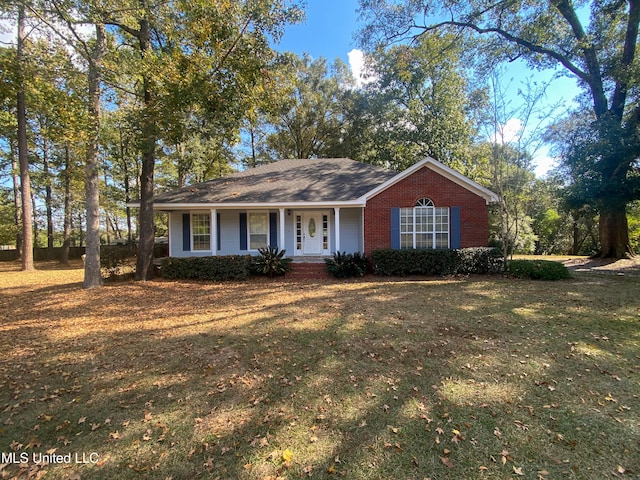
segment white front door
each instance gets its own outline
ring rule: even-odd
[[[302,215],[302,253],[305,255],[321,255],[323,252],[323,216],[321,212],[307,212]]]

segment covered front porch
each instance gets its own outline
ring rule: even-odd
[[[363,251],[364,243],[363,208],[358,206],[289,206],[274,208],[250,208],[246,209],[226,208],[216,208],[169,211],[169,255],[173,257],[204,256],[246,254],[258,255],[258,248],[269,246],[286,250],[286,257],[317,259],[330,256],[339,251],[354,252]]]

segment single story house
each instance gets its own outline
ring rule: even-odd
[[[488,241],[488,205],[499,200],[496,194],[432,158],[427,158],[400,173],[343,158],[333,159],[300,159],[282,160],[195,185],[185,187],[157,195],[154,203],[156,210],[168,212],[169,256],[176,257],[248,254],[256,254],[258,249],[269,245],[285,249],[288,257],[332,255],[336,252],[362,252],[368,255],[377,248],[457,248],[486,246]]]

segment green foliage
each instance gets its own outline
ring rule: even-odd
[[[333,258],[325,259],[327,273],[328,272],[336,278],[363,277],[370,267],[369,259],[363,254],[359,252],[352,253],[340,252],[335,253]]]
[[[330,69],[325,58],[312,59],[307,54],[302,57],[286,54],[281,60],[278,71],[274,73],[281,83],[274,87],[280,95],[271,100],[272,104],[264,107],[269,109],[268,120],[272,125],[272,133],[267,134],[264,143],[266,150],[260,154],[274,160],[285,158],[304,158],[337,156],[328,150],[339,137],[344,126],[343,117],[346,108],[344,103],[347,93],[343,86],[351,81],[351,75],[339,59]]]
[[[568,251],[569,247],[567,243],[568,238],[564,235],[567,225],[566,219],[555,209],[551,208],[540,214],[534,223],[534,229],[537,235],[536,249],[536,253],[541,254],[559,254]]]
[[[136,262],[132,260],[135,254],[135,248],[131,245],[124,245],[122,246],[102,246],[100,250],[100,264],[103,277],[110,280],[113,280],[126,278],[133,273],[132,265]]]
[[[474,247],[455,250],[458,257],[458,265],[456,269],[456,274],[494,274],[502,271],[504,264],[504,260],[501,250],[493,248],[481,247]]]
[[[16,227],[14,217],[14,206],[12,201],[10,198],[10,192],[5,189],[0,189],[0,245],[14,245],[16,241],[17,228]]]
[[[281,250],[277,247],[259,248],[259,256],[252,259],[251,273],[271,277],[282,276],[291,271],[291,258],[284,258],[286,250]]]
[[[251,256],[230,255],[232,256],[219,256],[176,258],[168,258],[163,260],[161,272],[164,278],[177,279],[191,279],[216,281],[237,280],[244,280],[248,278],[250,272]]]
[[[515,277],[520,278],[540,280],[559,280],[572,278],[566,266],[558,262],[543,260],[512,260],[508,262],[507,270],[509,274]]]
[[[440,276],[458,274],[479,274],[496,273],[501,270],[503,262],[497,249],[483,247],[479,248],[455,249],[410,249],[396,250],[386,249],[373,251],[372,256],[374,272],[378,275],[397,275],[401,276],[408,275],[427,275]]]
[[[374,157],[377,162],[391,163],[392,168],[402,170],[427,156],[431,156],[444,163],[467,173],[467,166],[472,170],[477,159],[470,156],[470,147],[472,143],[473,127],[471,122],[473,106],[467,94],[471,89],[463,72],[464,40],[446,33],[434,32],[425,34],[410,44],[395,45],[387,49],[378,49],[374,51],[372,66],[377,80],[367,86],[370,94],[370,110],[365,118],[370,118],[369,131],[359,133],[373,139]],[[363,160],[371,163],[371,157]]]

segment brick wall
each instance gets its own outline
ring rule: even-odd
[[[437,173],[426,166],[367,201],[365,212],[364,226],[365,232],[365,254],[369,255],[372,250],[391,247],[391,223],[390,218],[391,208],[398,207],[402,208],[415,206],[416,201],[421,198],[430,198],[436,207],[450,207],[457,206],[461,207],[461,248],[486,246],[488,242],[488,207],[484,199]]]

